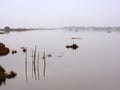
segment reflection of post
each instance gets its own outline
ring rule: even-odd
[[[45,51],[43,54],[44,66],[43,75],[45,78],[45,74],[46,66],[46,62]]]
[[[34,66],[33,68],[34,64],[33,53],[33,47],[32,50],[32,78],[33,76],[33,72]]]
[[[39,81],[39,53],[38,51],[38,56],[37,63],[37,67],[38,79]]]
[[[26,50],[25,57],[25,72],[26,80],[26,84],[28,82],[27,73],[27,52]]]

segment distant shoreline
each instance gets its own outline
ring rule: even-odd
[[[63,27],[64,31],[65,29],[68,30],[70,29],[75,30],[120,30],[120,26],[118,27],[93,27],[95,26],[91,27],[86,27],[82,26],[84,27],[80,26],[67,26]]]
[[[54,28],[13,28],[5,27],[4,29],[0,29],[0,34],[3,34],[8,33],[13,31],[20,32],[28,31],[33,30],[57,30]]]
[[[82,31],[80,30],[84,31],[87,30],[100,31],[120,31],[120,27],[93,27],[95,26],[91,27],[77,26],[66,26],[59,28],[11,28],[8,26],[2,29],[0,29],[0,34],[5,34],[13,31],[20,32],[28,31],[33,30],[58,30],[58,29],[72,31]]]
[[[37,30],[35,29],[0,29],[0,31],[7,31],[5,32],[9,31],[7,32],[12,31],[24,31],[33,30]]]

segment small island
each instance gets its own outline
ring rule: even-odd
[[[45,27],[37,28],[11,28],[8,26],[7,26],[2,29],[0,29],[0,34],[3,34],[8,33],[12,31],[20,32],[33,30],[56,30],[56,28],[43,28]]]
[[[12,31],[18,31],[16,32],[27,31],[31,30],[35,30],[37,29],[30,28],[26,29],[28,28],[11,28],[8,26],[7,26],[2,29],[0,29],[0,34],[3,34],[8,33]]]

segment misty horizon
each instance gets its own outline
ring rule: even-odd
[[[120,1],[118,0],[58,0],[35,0],[3,0],[5,1],[0,1],[0,7],[1,5],[0,11],[1,15],[0,16],[0,27],[4,28],[4,26],[9,25],[7,26],[14,27],[25,27],[29,28],[34,27],[54,27],[73,26],[93,26],[102,27],[109,26],[113,27],[120,26],[120,22],[119,17],[120,19],[120,11],[119,13],[120,4],[119,6]]]
[[[56,27],[42,27],[44,26],[38,27],[40,26],[36,27],[14,27],[8,26],[0,27],[0,29],[5,29],[5,27],[9,27],[11,29],[35,29],[44,28],[42,29],[47,28],[120,28],[120,26],[74,26],[70,25],[72,26],[68,25],[70,26],[66,26]]]

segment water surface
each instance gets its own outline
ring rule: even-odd
[[[35,30],[37,31],[15,32],[11,32],[7,34],[0,35],[0,42],[4,43],[11,51],[8,55],[0,57],[0,65],[4,67],[8,72],[11,70],[15,71],[18,75],[13,79],[7,79],[6,84],[1,86],[1,90],[34,90],[32,89],[38,90],[42,89],[43,90],[120,90],[120,41],[119,43],[120,37],[120,32],[110,32],[112,33],[93,31],[89,31],[81,32],[83,31],[78,32],[61,30],[43,30],[39,31]],[[66,48],[66,45],[72,45],[74,44],[79,45],[77,49],[70,48]],[[22,47],[27,48],[27,52],[23,52],[21,48]],[[12,50],[17,50],[17,54],[11,54]],[[34,52],[36,52],[36,56],[34,59]],[[35,58],[35,63],[34,61]]]

